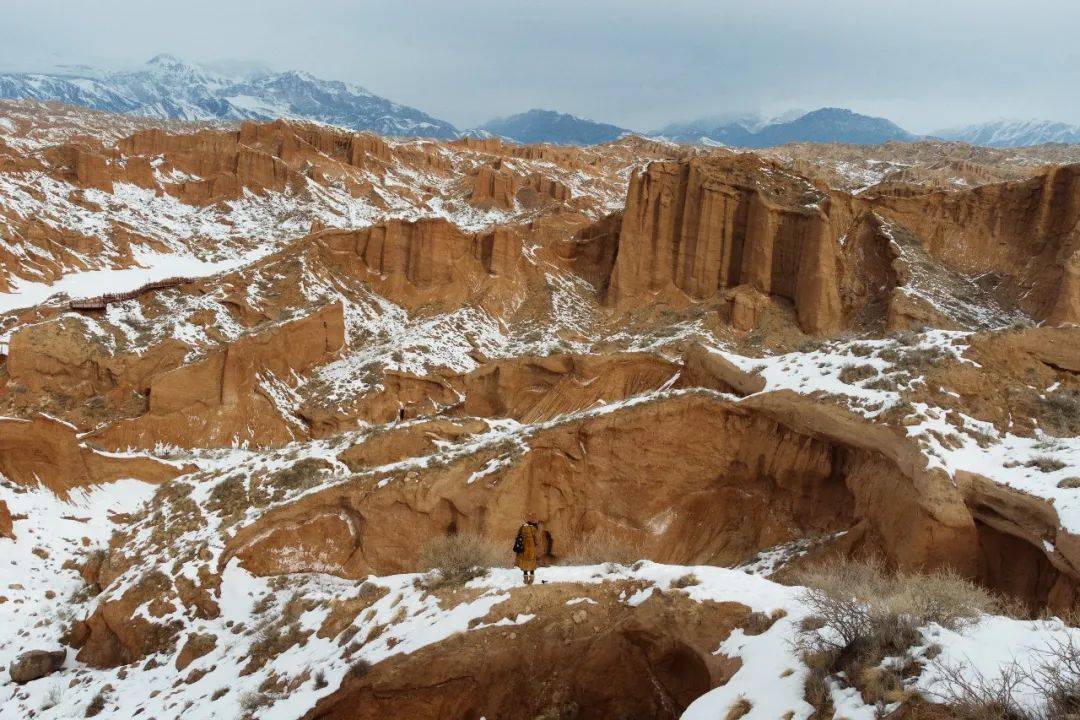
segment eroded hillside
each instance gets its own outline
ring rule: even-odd
[[[43,677],[0,687],[0,708],[14,716],[342,718],[401,717],[874,717],[878,711],[908,716],[948,697],[949,666],[990,678],[1009,665],[1000,638],[1030,663],[1080,635],[1062,620],[1080,609],[1080,168],[1038,147],[1007,157],[925,142],[912,149],[803,146],[745,155],[634,139],[585,148],[395,139],[289,122],[213,127],[157,124],[67,108],[0,104],[0,304],[5,352],[0,400],[0,550],[0,665],[36,650],[67,650],[62,662],[39,656]],[[818,617],[796,572],[828,558],[874,558],[905,576],[950,572],[1004,602],[955,623],[927,614],[897,655],[896,687],[875,693],[849,673],[814,667],[797,642]],[[453,581],[425,560],[433,540],[472,537],[496,547],[495,568]],[[510,565],[515,532],[529,515],[544,529],[539,585],[525,586]],[[852,180],[854,163],[893,170]],[[997,649],[964,664],[970,647]]]

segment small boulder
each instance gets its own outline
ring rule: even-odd
[[[34,650],[20,654],[9,666],[9,674],[13,682],[21,684],[35,680],[55,672],[62,666],[66,657],[66,650],[61,649],[57,651]]]
[[[13,519],[6,502],[0,500],[0,538],[7,538],[14,539],[13,526]]]

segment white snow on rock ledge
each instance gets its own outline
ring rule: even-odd
[[[0,293],[0,313],[39,304],[58,293],[65,293],[70,299],[82,299],[108,293],[121,293],[133,290],[145,284],[172,277],[205,277],[238,268],[255,261],[273,248],[260,249],[222,261],[206,261],[184,252],[166,253],[134,251],[133,256],[137,266],[123,269],[103,269],[68,273],[52,284],[25,281],[17,278],[13,282],[14,292]]]
[[[498,568],[466,585],[477,595],[447,610],[417,583],[418,575],[406,574],[353,581],[317,573],[295,573],[284,586],[247,573],[233,559],[223,572],[218,618],[190,620],[186,632],[211,632],[224,641],[181,673],[205,672],[190,682],[177,682],[174,653],[155,656],[159,666],[122,673],[121,669],[97,670],[79,664],[71,655],[61,672],[20,687],[0,701],[0,717],[23,717],[34,711],[39,718],[80,718],[91,699],[106,683],[114,686],[105,703],[110,718],[201,719],[239,717],[270,673],[299,684],[284,695],[265,696],[256,716],[266,720],[294,720],[310,710],[323,697],[335,693],[352,665],[360,659],[373,664],[402,653],[411,653],[461,633],[485,627],[538,622],[536,615],[518,615],[475,624],[513,593],[528,592],[517,569]],[[643,582],[648,593],[679,592],[696,601],[736,602],[777,619],[758,636],[735,630],[715,651],[742,661],[732,679],[695,700],[683,716],[692,720],[721,717],[740,699],[751,703],[748,720],[807,719],[814,710],[802,697],[808,671],[794,647],[800,623],[810,612],[801,599],[802,588],[785,586],[738,570],[707,566],[674,566],[641,561],[632,567],[613,565],[540,568],[539,578],[546,583],[587,586],[613,581]],[[320,638],[313,633],[304,644],[292,646],[249,675],[238,676],[237,669],[246,664],[255,636],[230,633],[228,626],[259,624],[255,606],[269,604],[266,617],[279,618],[290,598],[302,597],[313,604],[297,620],[306,631],[320,628],[330,612],[330,603],[357,597],[366,585],[386,592],[352,622],[356,638],[363,639],[378,625],[386,627],[347,658],[338,637]],[[928,641],[942,646],[942,658],[962,658],[984,646],[997,648],[980,656],[977,670],[991,677],[1016,659],[1030,663],[1039,649],[1055,638],[1080,638],[1080,630],[1066,628],[1058,621],[1023,622],[989,616],[955,633],[933,626],[925,630]],[[863,704],[856,693],[838,690],[847,718],[872,718],[875,707]],[[8,632],[3,657],[13,656],[44,638],[27,639]],[[933,673],[917,681],[919,688],[931,693],[938,685]],[[692,573],[698,583],[673,590],[672,583]],[[115,491],[128,492],[132,489],[116,484]],[[1032,706],[1038,699],[1024,698]]]
[[[135,480],[124,480],[89,488],[72,490],[65,502],[45,487],[21,489],[3,480],[0,484],[0,496],[16,519],[13,524],[14,540],[0,538],[0,595],[8,599],[0,605],[0,684],[7,676],[8,664],[21,652],[34,649],[55,649],[62,624],[94,604],[73,602],[70,596],[84,585],[78,571],[62,568],[66,561],[82,561],[90,551],[106,547],[115,525],[111,518],[113,513],[131,513],[140,508],[153,494],[155,486]],[[73,651],[69,650],[68,667],[73,664]],[[2,711],[0,717],[10,717]]]
[[[1030,438],[998,432],[992,424],[977,420],[954,409],[948,410],[923,403],[914,403],[904,429],[923,451],[929,468],[942,468],[953,478],[958,471],[974,473],[1006,486],[1049,502],[1057,513],[1062,530],[1080,536],[1080,490],[1058,486],[1067,478],[1080,476],[1080,437],[1053,437],[1040,432]],[[803,395],[822,394],[833,398],[853,412],[871,420],[902,401],[900,391],[866,386],[881,377],[902,372],[896,366],[879,357],[883,350],[891,349],[905,351],[936,351],[968,363],[973,362],[963,357],[971,333],[962,331],[926,330],[904,345],[893,338],[832,341],[813,351],[789,353],[755,358],[714,347],[709,350],[731,362],[743,371],[759,374],[766,382],[765,392],[787,389]],[[848,366],[870,366],[880,374],[873,377],[851,382],[841,381],[841,373]],[[1041,470],[1033,464],[1039,457],[1049,457],[1062,465],[1056,469]],[[964,427],[985,440],[981,446],[973,435],[962,432],[946,419],[951,415]],[[902,385],[910,387],[924,381],[917,374]],[[956,447],[943,444],[939,437],[947,437],[956,443]]]

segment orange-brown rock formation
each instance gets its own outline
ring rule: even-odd
[[[162,482],[186,472],[184,468],[170,465],[145,457],[120,457],[99,452],[88,447],[78,439],[75,428],[58,420],[42,416],[38,416],[30,420],[8,419],[0,420],[0,472],[8,479],[21,485],[34,486],[41,484],[59,494],[65,495],[70,489],[125,478],[135,478],[151,482]]]
[[[680,164],[657,163],[632,179],[619,236],[619,248],[609,290],[610,301],[620,305],[652,301],[655,296],[668,302],[682,295],[695,299],[710,298],[723,288],[748,284],[760,291],[788,299],[795,304],[802,326],[811,333],[838,329],[840,322],[840,305],[836,284],[836,257],[827,217],[820,205],[824,196],[805,183],[800,187],[794,178],[774,179],[769,165],[752,155],[723,158],[696,158]]]
[[[0,538],[14,538],[13,525],[13,521],[11,513],[5,501],[0,501]]]
[[[867,199],[878,213],[902,225],[922,239],[928,252],[947,266],[972,276],[992,274],[1002,292],[1033,317],[1058,322],[1077,322],[1080,318],[1076,271],[1080,240],[1077,229],[1080,211],[1076,198],[1080,192],[1080,166],[1065,166],[1052,169],[1029,180],[988,185],[957,193],[936,192],[928,194],[877,194]]]
[[[150,381],[149,408],[146,414],[121,422],[94,434],[94,440],[115,447],[150,447],[162,441],[183,445],[228,445],[234,442],[249,442],[255,444],[280,444],[293,439],[298,431],[283,414],[271,392],[261,385],[269,377],[286,381],[293,372],[300,372],[332,356],[344,344],[344,318],[341,304],[333,304],[300,319],[284,322],[257,333],[244,336],[201,360],[154,376]]]
[[[443,219],[414,221],[392,221],[359,230],[325,230],[314,237],[328,265],[345,274],[359,276],[382,294],[411,309],[435,303],[448,307],[459,306],[467,300],[480,301],[497,287],[511,295],[522,282],[521,236],[512,230],[497,229],[481,234],[467,234]]]
[[[411,718],[484,717],[515,718],[558,717],[602,718],[625,717],[676,718],[696,697],[724,682],[738,669],[738,662],[714,652],[716,646],[738,627],[756,635],[748,609],[735,603],[708,603],[698,607],[679,593],[656,595],[635,608],[618,601],[618,593],[634,589],[619,586],[584,592],[591,602],[584,611],[565,604],[572,591],[558,586],[538,586],[528,593],[519,593],[499,610],[541,612],[545,618],[516,628],[509,643],[504,629],[481,629],[377,666],[369,673],[349,676],[340,690],[319,703],[304,720],[368,720],[401,713]]]
[[[855,525],[847,542],[883,551],[903,568],[953,566],[973,575],[978,567],[978,547],[974,524],[961,497],[946,476],[923,472],[916,453],[897,433],[868,431],[862,422],[784,394],[768,396],[746,407],[694,394],[565,423],[537,434],[524,456],[489,475],[479,472],[491,456],[485,455],[425,475],[422,482],[396,481],[377,493],[368,492],[366,483],[342,485],[265,517],[265,521],[240,531],[231,545],[254,573],[281,573],[314,567],[351,577],[403,570],[417,553],[421,539],[451,529],[489,533],[500,543],[524,508],[532,508],[562,548],[591,531],[610,531],[642,544],[649,556],[676,563],[733,563],[799,535],[824,535]],[[324,537],[323,552],[301,553],[288,539],[300,531]]]

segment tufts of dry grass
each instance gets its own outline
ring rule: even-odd
[[[676,589],[683,589],[700,584],[699,578],[694,573],[689,573],[678,578],[672,581],[670,587]]]
[[[1080,434],[1080,390],[1068,390],[1050,394],[1039,399],[1038,405],[1040,424],[1055,435],[1064,436]]]
[[[459,585],[486,574],[488,568],[501,566],[505,562],[506,553],[498,548],[488,539],[478,535],[469,533],[461,533],[432,538],[422,546],[419,559],[420,568],[429,572],[424,584],[430,589],[452,585]]]
[[[867,703],[888,703],[906,698],[904,679],[918,671],[914,663],[881,665],[886,657],[905,657],[908,650],[924,641],[919,628],[931,622],[954,629],[964,621],[1001,608],[996,597],[953,572],[943,571],[927,574],[889,573],[877,559],[860,561],[837,560],[811,567],[794,574],[794,579],[807,587],[802,597],[813,613],[801,629],[797,646],[811,671],[805,689],[810,702],[827,702],[829,677],[844,679],[858,688]]]
[[[98,693],[91,698],[90,704],[86,706],[86,710],[82,717],[91,718],[98,716],[105,708],[105,693]]]
[[[562,565],[590,565],[608,563],[629,565],[643,558],[645,554],[643,544],[626,538],[607,530],[597,530],[580,537],[571,547],[570,551],[558,561]]]
[[[866,364],[846,364],[840,371],[838,376],[840,381],[850,385],[876,376],[878,372],[872,365]]]
[[[725,715],[723,720],[738,720],[750,712],[753,706],[751,702],[745,698],[739,698],[736,702],[731,705]]]
[[[1036,468],[1045,473],[1054,472],[1063,468],[1067,465],[1058,459],[1050,455],[1038,455],[1030,458],[1024,466]]]

